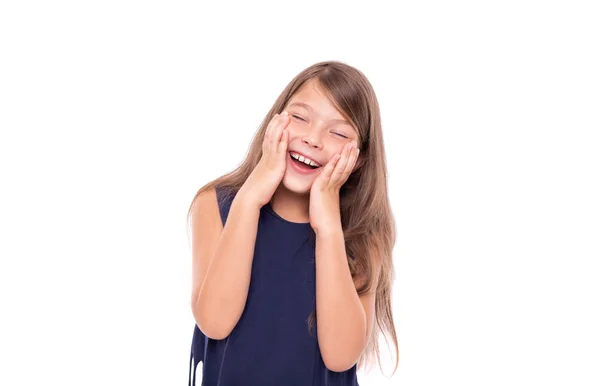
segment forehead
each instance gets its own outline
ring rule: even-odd
[[[314,81],[309,81],[301,87],[288,103],[288,107],[296,107],[305,109],[311,113],[320,117],[324,120],[328,120],[337,123],[345,123],[354,129],[352,123],[344,117],[326,95],[324,90]]]
[[[300,104],[303,107],[309,108],[315,112],[335,118],[343,118],[329,99],[326,94],[326,91],[314,80],[310,80],[303,85],[290,100],[290,105],[296,102]]]

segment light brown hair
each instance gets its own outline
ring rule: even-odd
[[[196,193],[188,211],[188,225],[194,201],[199,194],[215,186],[223,186],[236,191],[240,189],[261,158],[263,140],[267,126],[275,114],[281,113],[292,97],[308,80],[316,79],[338,111],[355,126],[358,132],[359,166],[349,177],[340,190],[340,211],[347,255],[355,257],[348,261],[352,277],[359,285],[356,292],[360,295],[372,290],[375,261],[381,261],[381,269],[376,290],[376,311],[373,331],[366,348],[358,361],[357,367],[361,368],[374,363],[375,355],[382,368],[378,342],[380,333],[391,337],[395,347],[396,358],[394,374],[398,366],[398,343],[392,311],[392,285],[395,279],[392,252],[396,237],[395,222],[388,197],[386,156],[383,141],[379,106],[374,90],[364,74],[355,68],[339,61],[323,61],[312,65],[296,75],[281,93],[265,117],[254,136],[244,161],[234,170],[206,184]],[[315,323],[314,311],[309,318],[309,326]]]

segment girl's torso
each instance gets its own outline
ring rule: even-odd
[[[206,337],[195,324],[190,361],[190,385],[199,385],[194,377],[196,366],[202,362],[198,377],[202,376],[202,385],[234,386],[305,385],[358,385],[355,366],[344,372],[333,372],[328,370],[323,363],[318,344],[316,321],[309,330],[308,318],[316,308],[315,275],[315,235],[309,223],[294,223],[281,218],[268,203],[261,208],[256,239],[249,290],[245,308],[237,324],[228,337],[222,340],[214,340]],[[227,190],[223,187],[216,187],[220,215],[224,227],[235,192]]]

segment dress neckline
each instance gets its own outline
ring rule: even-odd
[[[309,228],[311,227],[310,222],[293,222],[285,219],[275,212],[270,202],[264,206],[266,209],[268,213],[269,213],[282,222],[295,226],[303,228]]]

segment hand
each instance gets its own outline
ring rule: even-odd
[[[261,207],[269,202],[284,176],[287,168],[287,151],[289,138],[289,134],[286,128],[290,120],[286,110],[280,114],[276,114],[269,123],[266,130],[262,145],[262,157],[242,187],[247,195],[251,195],[253,202]]]
[[[323,168],[323,170],[316,177],[311,187],[310,196],[309,212],[310,224],[315,231],[331,229],[336,226],[341,226],[341,221],[339,197],[340,190],[354,169],[359,153],[359,149],[357,148],[356,141],[352,141],[343,148],[342,152],[334,155]]]

